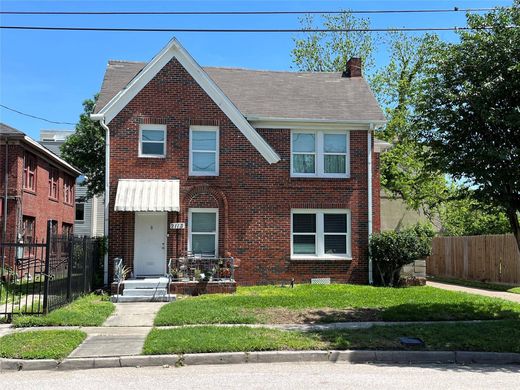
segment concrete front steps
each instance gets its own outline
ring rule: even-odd
[[[121,283],[123,290],[121,295],[114,294],[111,298],[113,302],[117,302],[121,303],[128,302],[167,302],[174,301],[177,295],[169,294],[167,290],[168,286],[168,278],[164,277],[160,277],[158,278],[150,278],[130,280],[126,280]]]

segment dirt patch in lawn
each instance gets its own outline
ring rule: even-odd
[[[308,324],[323,323],[346,322],[382,321],[381,310],[375,309],[333,309],[329,308],[315,309],[309,309],[293,310],[285,308],[270,308],[268,309],[256,309],[252,311],[262,322],[274,324]]]

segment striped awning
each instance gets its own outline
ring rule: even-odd
[[[179,180],[158,180],[136,179],[120,179],[118,182],[115,204],[115,211],[161,212],[168,211],[180,211],[179,200]]]

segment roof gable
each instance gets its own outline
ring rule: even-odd
[[[31,138],[21,131],[14,128],[3,123],[0,123],[0,136],[5,137],[8,139],[14,139],[20,141],[48,157],[55,163],[59,164],[63,168],[73,173],[77,176],[81,174],[81,172],[52,151],[42,145]]]
[[[91,117],[98,120],[104,118],[106,124],[109,124],[114,118],[157,74],[174,56],[178,61],[209,96],[267,161],[272,164],[280,161],[280,157],[262,137],[255,130],[239,110],[181,45],[178,41],[174,38],[143,68],[107,103],[95,114]]]

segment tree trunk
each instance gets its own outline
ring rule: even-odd
[[[517,210],[512,208],[508,208],[507,210],[507,214],[513,234],[516,240],[517,246],[520,252],[520,223],[519,223]]]

